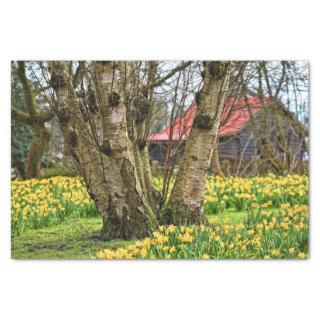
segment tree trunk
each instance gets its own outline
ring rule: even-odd
[[[155,214],[144,193],[137,168],[135,153],[133,145],[128,135],[125,99],[125,93],[123,89],[126,85],[123,80],[126,66],[124,62],[117,63],[111,63],[96,62],[94,68],[94,82],[101,119],[96,119],[91,115],[93,121],[101,122],[102,133],[101,137],[96,137],[92,126],[90,126],[90,121],[86,122],[80,114],[78,103],[75,101],[67,74],[68,67],[60,62],[52,63],[52,77],[61,79],[59,85],[54,87],[58,101],[56,113],[58,113],[67,106],[70,119],[62,128],[67,143],[71,154],[77,165],[79,172],[84,178],[88,190],[102,216],[103,226],[100,236],[103,240],[120,239],[138,239],[151,235],[158,225]]]
[[[207,171],[210,164],[214,143],[217,136],[227,88],[229,80],[228,71],[228,64],[221,62],[208,62],[204,64],[204,79],[197,110],[194,120],[192,129],[187,140],[181,167],[180,168],[170,197],[168,205],[163,214],[164,223],[169,224],[181,225],[186,224],[206,224],[207,220],[204,214],[203,209],[204,191]]]
[[[221,168],[219,158],[219,147],[218,136],[217,136],[215,141],[213,149],[211,162],[210,167],[214,175],[219,175],[217,176],[223,177],[225,176],[224,173]]]
[[[37,125],[33,127],[34,131],[34,135],[25,163],[25,178],[27,179],[36,178],[40,178],[41,166],[41,160],[48,142],[50,138],[50,134],[48,130],[42,125]]]

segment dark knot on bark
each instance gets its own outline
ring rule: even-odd
[[[59,110],[57,116],[59,121],[61,125],[65,125],[69,122],[71,118],[71,114],[69,110],[67,108],[63,108]]]
[[[134,100],[133,104],[134,110],[134,118],[136,123],[139,124],[140,124],[146,120],[150,112],[150,105],[146,98],[142,95],[140,96]]]
[[[96,61],[102,65],[107,65],[111,63],[111,61]]]
[[[220,61],[206,61],[204,62],[203,63],[204,67],[208,70],[209,74],[212,78],[214,80],[223,79],[223,78],[225,75],[225,63],[224,63]]]
[[[50,79],[49,83],[51,87],[55,90],[57,90],[66,86],[67,84],[67,82],[64,76],[63,75],[59,75],[55,73],[53,73]]]
[[[113,155],[112,154],[112,150],[110,146],[108,144],[104,143],[100,146],[100,151],[106,155],[109,156]]]
[[[197,105],[199,105],[201,101],[202,97],[202,92],[200,91],[196,93],[195,94],[195,101]]]
[[[147,143],[145,139],[138,139],[137,141],[137,145],[140,151],[141,150],[142,150],[146,147]]]
[[[90,111],[90,112],[95,113],[99,110],[97,101],[96,96],[94,92],[91,87],[90,85],[88,89],[89,92],[87,97],[87,101],[88,107]]]
[[[69,131],[68,134],[68,139],[69,145],[73,148],[75,148],[77,145],[77,134],[73,131]]]
[[[115,92],[111,92],[108,97],[108,101],[109,105],[113,108],[118,106],[120,102],[120,98],[119,94],[118,94]]]
[[[195,118],[193,123],[193,127],[198,128],[200,128],[210,130],[213,128],[214,120],[212,116],[207,114],[198,114]]]

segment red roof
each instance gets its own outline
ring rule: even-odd
[[[229,135],[237,132],[247,123],[250,118],[249,112],[246,106],[244,98],[231,98],[226,101],[221,120],[221,125],[219,129],[219,136],[224,135]],[[196,111],[197,105],[192,105],[185,113],[183,117],[178,117],[173,123],[159,133],[149,134],[148,141],[154,141],[185,140],[188,135],[189,135]],[[261,103],[258,97],[248,97],[248,103],[250,104],[253,116],[260,110]]]

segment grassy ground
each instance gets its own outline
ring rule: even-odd
[[[17,259],[89,259],[95,255],[97,251],[108,248],[114,249],[128,245],[133,242],[125,241],[114,241],[104,242],[96,239],[92,236],[102,228],[101,217],[89,217],[87,218],[70,219],[57,225],[41,229],[25,231],[22,235],[12,237],[12,258]],[[238,212],[233,209],[229,209],[224,213],[208,216],[209,217],[216,217],[220,222],[226,219],[231,223],[239,223],[246,215],[246,211]]]
[[[63,223],[53,226],[36,230],[29,230],[18,236],[12,237],[12,258],[17,259],[89,259],[95,255],[98,250],[106,248],[114,249],[131,243],[127,241],[114,241],[104,242],[97,240],[92,236],[102,228],[101,217],[85,218],[71,219]]]
[[[217,218],[217,220],[221,222],[225,220],[232,224],[236,224],[240,222],[247,216],[247,212],[245,211],[236,211],[236,209],[228,209],[223,213],[221,213],[213,215],[206,215],[209,217],[213,217]]]

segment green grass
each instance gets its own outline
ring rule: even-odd
[[[84,218],[71,218],[59,224],[35,230],[27,230],[19,236],[12,236],[12,258],[17,259],[89,259],[95,255],[98,250],[105,249],[116,249],[134,243],[131,241],[123,241],[117,240],[105,242],[99,240],[92,237],[102,228],[102,222],[100,217],[88,217]],[[219,223],[226,220],[230,223],[236,224],[246,217],[247,212],[243,211],[237,211],[234,209],[227,209],[225,213],[221,213],[213,215],[208,215],[208,217],[216,217]]]
[[[129,244],[133,242],[116,240],[105,242],[96,239],[92,236],[102,228],[102,222],[100,217],[89,217],[85,218],[70,219],[60,224],[36,230],[27,230],[21,236],[12,236],[12,246],[11,251],[13,259],[89,259],[95,255],[97,251],[106,248],[115,249]]]
[[[226,209],[224,213],[220,213],[212,215],[206,215],[209,217],[216,217],[218,222],[222,222],[225,220],[232,224],[237,224],[241,222],[247,215],[247,211],[237,211],[236,209],[232,208],[228,209]]]

